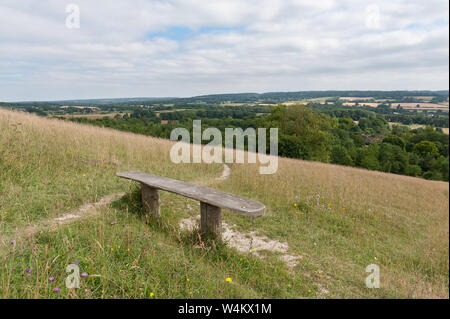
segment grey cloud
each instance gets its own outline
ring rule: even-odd
[[[81,29],[71,30],[65,27],[65,3],[55,0],[41,0],[38,6],[34,0],[4,0],[0,5],[0,100],[10,100],[142,96],[186,96],[198,94],[227,92],[347,89],[446,89],[448,84],[448,2],[435,0],[427,1],[381,0],[373,2],[379,10],[379,28],[369,29],[366,24],[368,2],[355,0],[337,1],[321,1],[291,0],[281,1],[257,0],[239,1],[235,0],[215,1],[190,0],[160,1],[102,1],[74,0],[81,8]],[[163,32],[173,27],[190,28],[195,34],[185,40],[166,39]],[[202,28],[220,28],[216,31],[201,33]]]

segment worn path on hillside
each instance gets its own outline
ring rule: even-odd
[[[79,220],[79,219],[88,217],[97,214],[101,208],[106,206],[113,201],[125,195],[125,193],[122,192],[108,195],[95,202],[89,202],[80,207],[76,210],[55,218],[40,221],[34,224],[23,227],[16,230],[13,235],[8,238],[3,238],[0,236],[1,247],[6,247],[18,239],[28,238],[35,234],[39,230],[53,229],[58,226]],[[224,164],[222,173],[220,177],[216,178],[216,180],[225,180],[229,178],[231,171],[228,165]]]
[[[287,243],[282,242],[270,239],[266,236],[259,236],[255,230],[248,233],[240,232],[235,229],[236,225],[231,226],[222,220],[223,234],[223,239],[230,246],[235,248],[242,253],[251,253],[261,258],[265,258],[260,252],[265,250],[281,254],[279,258],[285,262],[289,269],[293,270],[303,256],[288,253],[289,247]],[[179,223],[179,225],[182,230],[192,231],[198,228],[200,221],[199,216],[193,216],[183,219]],[[224,164],[224,168],[221,176],[215,179],[217,181],[225,181],[231,176],[231,170],[228,165]],[[189,204],[187,209],[192,210],[192,208]]]
[[[8,238],[1,238],[0,243],[1,241],[0,251],[9,245],[15,244],[17,240],[22,240],[31,237],[39,231],[44,230],[49,230],[54,229],[59,226],[98,214],[101,208],[106,206],[113,201],[125,195],[125,193],[121,192],[114,194],[108,195],[95,202],[89,202],[75,210],[58,217],[50,219],[39,221],[34,224],[19,228],[15,231],[13,235]]]
[[[235,229],[236,225],[231,226],[223,221],[223,239],[230,246],[243,253],[250,253],[260,258],[265,258],[261,251],[271,251],[279,254],[280,259],[284,261],[291,272],[303,256],[288,253],[289,247],[287,243],[273,240],[265,236],[258,235],[257,231],[252,231],[248,233],[240,232]],[[40,221],[33,225],[26,226],[18,229],[10,239],[6,240],[2,237],[1,241],[3,249],[17,240],[22,240],[31,237],[39,231],[46,230],[51,230],[63,225],[98,214],[101,208],[105,207],[113,201],[125,195],[125,193],[121,192],[114,194],[108,195],[95,202],[89,202],[80,207],[76,210],[51,219]],[[179,223],[180,229],[191,231],[199,227],[199,216],[192,216],[188,218],[182,219]],[[231,170],[229,166],[224,163],[222,174],[213,181],[225,181],[231,176]],[[323,293],[328,293],[327,289],[321,289]],[[187,209],[192,210],[189,204]],[[204,182],[201,184],[208,184],[208,182]]]

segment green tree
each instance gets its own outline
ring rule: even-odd
[[[413,150],[413,152],[417,154],[422,157],[430,156],[432,157],[436,157],[440,154],[438,148],[435,143],[426,140],[418,143],[414,145]]]
[[[348,153],[346,148],[340,145],[336,146],[334,146],[331,151],[331,162],[336,164],[353,166],[354,164],[352,159]]]

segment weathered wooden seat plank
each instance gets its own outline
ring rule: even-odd
[[[149,211],[158,218],[160,214],[160,202],[158,190],[163,190],[181,195],[201,202],[201,228],[202,232],[211,232],[217,237],[221,238],[221,208],[227,209],[235,212],[239,214],[251,217],[257,217],[263,215],[265,211],[265,206],[256,201],[207,187],[197,185],[190,183],[156,175],[139,172],[123,172],[116,175],[120,177],[140,182],[142,187],[142,198],[144,206]]]

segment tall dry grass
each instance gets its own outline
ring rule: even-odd
[[[259,164],[231,164],[231,177],[224,181],[215,180],[220,174],[222,165],[190,164],[172,164],[168,154],[173,142],[113,130],[42,118],[24,113],[0,110],[0,229],[3,241],[18,228],[44,218],[54,217],[83,203],[113,192],[132,191],[132,184],[115,178],[116,171],[139,170],[169,177],[206,184],[222,190],[259,200],[267,206],[267,214],[261,218],[253,220],[225,211],[224,219],[241,231],[254,231],[288,243],[292,254],[301,256],[301,261],[292,274],[280,273],[277,257],[267,252],[269,265],[257,264],[257,273],[234,273],[243,281],[256,287],[243,290],[233,297],[287,297],[300,296],[305,297],[448,298],[449,254],[449,183],[432,181],[342,166],[280,158],[278,172],[272,175],[262,175],[258,173]],[[164,195],[163,202],[171,229],[176,229],[179,218],[199,213],[186,210],[187,200],[171,195]],[[379,264],[381,273],[381,289],[368,289],[365,285],[365,267],[370,264]],[[84,231],[84,237],[99,237],[106,241],[109,235],[106,231],[98,235],[94,229],[104,229],[94,222],[92,235],[88,229]],[[221,257],[213,255],[205,259],[196,253],[192,253],[190,262],[208,263]],[[230,257],[232,262],[221,264],[220,271],[227,273],[240,258]],[[221,297],[216,293],[205,289],[199,297]],[[217,275],[215,266],[204,264],[213,277]],[[177,235],[170,232],[158,237],[162,241]],[[172,248],[180,255],[188,247]],[[258,286],[258,278],[265,278],[264,288]],[[62,232],[51,236],[56,239],[65,236]],[[119,292],[121,297],[138,295]],[[117,214],[113,208],[105,214]],[[117,236],[129,236],[118,232]]]

